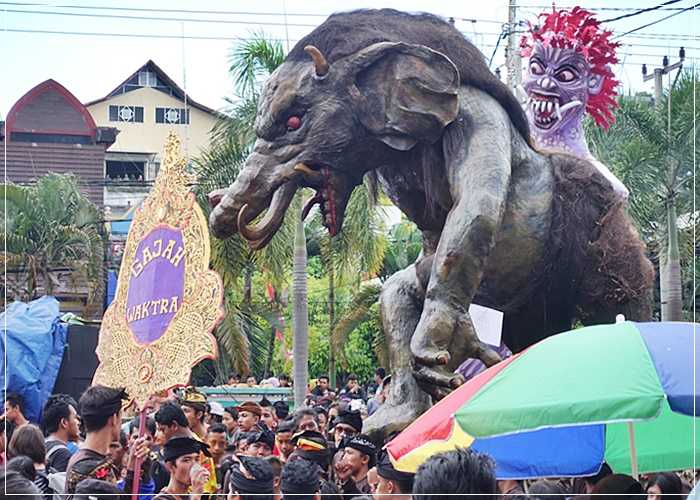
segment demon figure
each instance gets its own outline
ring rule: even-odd
[[[611,32],[600,29],[600,24],[591,13],[575,6],[571,11],[553,9],[551,13],[539,15],[543,22],[539,28],[530,27],[529,34],[521,39],[522,56],[529,58],[527,74],[523,86],[528,96],[526,111],[531,127],[532,137],[538,148],[549,151],[565,152],[591,162],[612,185],[616,192],[626,198],[629,193],[622,183],[610,170],[591,155],[584,135],[583,120],[585,113],[589,113],[597,125],[607,129],[614,121],[612,110],[619,105],[614,99],[618,83],[609,66],[617,62],[616,49],[620,44],[610,40]]]

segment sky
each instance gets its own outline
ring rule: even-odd
[[[490,58],[503,25],[507,20],[508,0],[465,0],[449,2],[418,0],[384,1],[346,0],[342,1],[292,0],[249,1],[229,0],[122,0],[118,2],[102,0],[46,0],[5,2],[0,0],[0,119],[4,119],[12,105],[31,88],[52,77],[84,102],[103,97],[151,58],[196,101],[215,109],[225,107],[224,98],[233,96],[233,84],[228,72],[230,51],[240,40],[262,33],[291,46],[333,12],[364,8],[388,7],[412,12],[423,11],[446,17],[454,17],[456,26]],[[699,7],[620,38],[619,58],[623,63],[614,68],[624,92],[653,91],[653,83],[642,81],[641,65],[646,62],[650,69],[661,64],[663,55],[668,55],[672,64],[677,60],[679,46],[686,46],[686,65],[700,56]],[[595,11],[600,19],[608,19],[660,4],[663,0],[582,0],[581,6]],[[663,9],[605,24],[618,35],[694,5],[695,0],[681,0]],[[518,0],[517,20],[532,21],[551,4],[544,0]],[[493,57],[492,69],[504,64],[504,40]],[[578,4],[568,1],[556,3],[558,7],[570,7]]]

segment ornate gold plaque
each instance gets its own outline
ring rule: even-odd
[[[186,172],[178,137],[171,132],[166,141],[163,161],[153,189],[133,218],[124,251],[115,298],[104,314],[97,351],[100,362],[92,383],[124,388],[141,409],[151,395],[176,386],[188,384],[192,366],[203,359],[217,357],[216,342],[211,332],[223,316],[223,284],[218,274],[209,269],[210,245],[207,221],[188,186],[196,179]]]

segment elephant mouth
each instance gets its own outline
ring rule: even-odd
[[[331,169],[326,166],[316,166],[315,168],[305,164],[301,164],[294,168],[298,169],[303,168],[304,177],[306,186],[316,190],[315,195],[308,199],[305,203],[303,207],[301,216],[303,221],[306,219],[314,206],[318,204],[321,215],[322,224],[327,230],[331,236],[335,236],[339,231],[337,204],[337,197],[332,184],[332,178]]]
[[[265,210],[264,208],[256,209],[248,204],[244,204],[238,213],[237,222],[238,230],[242,237],[246,239],[250,247],[254,250],[259,249],[267,245],[284,221],[284,217],[298,187],[295,181],[287,181],[275,190],[271,197],[267,209],[261,219],[256,224],[250,224]]]

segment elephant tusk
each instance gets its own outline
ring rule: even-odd
[[[263,240],[269,240],[270,235],[278,229],[284,217],[286,211],[297,188],[296,183],[286,183],[277,189],[263,218],[254,226],[249,225],[261,210],[256,213],[248,204],[244,204],[239,211],[237,219],[238,230],[241,235],[250,242],[260,242]]]
[[[317,77],[322,78],[326,76],[329,70],[329,64],[326,59],[318,48],[313,45],[308,45],[304,47],[304,51],[311,57],[314,63],[315,67],[315,72]]]
[[[302,173],[311,179],[318,180],[322,178],[323,174],[311,168],[303,163],[299,163],[293,167],[294,170]]]

